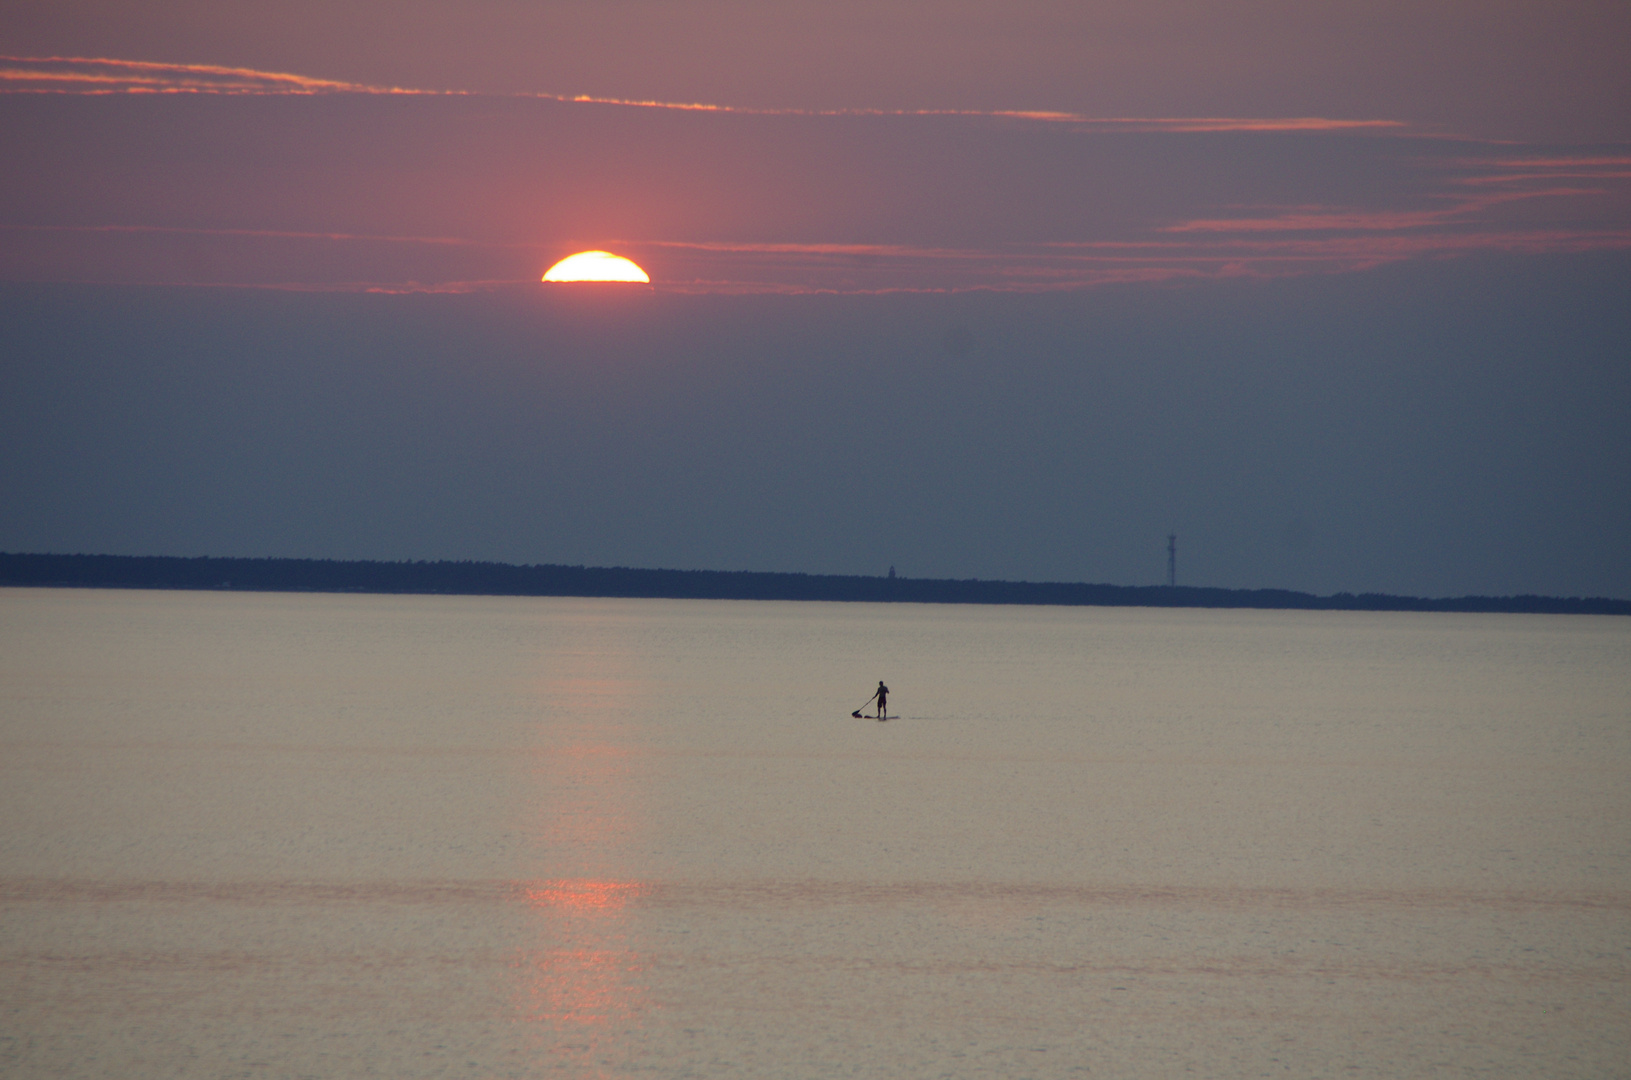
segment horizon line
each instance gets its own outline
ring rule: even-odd
[[[1030,606],[1135,606],[1317,610],[1390,610],[1451,612],[1601,614],[1631,615],[1631,599],[1600,596],[1552,596],[1534,593],[1425,597],[1391,593],[1339,591],[1326,595],[1279,587],[1236,587],[1193,585],[1117,585],[1108,583],[967,578],[914,578],[896,574],[876,575],[772,571],[659,568],[550,563],[520,564],[476,559],[396,560],[266,556],[191,556],[0,552],[0,587],[168,588],[183,591],[299,591],[411,595],[515,595],[626,598],[803,600],[1003,604]],[[494,592],[497,582],[486,581],[487,588],[430,588],[422,576],[416,584],[405,580],[338,583],[286,578],[239,584],[212,575],[187,581],[88,580],[48,580],[38,575],[53,563],[110,564],[161,566],[231,564],[244,568],[313,568],[409,571],[493,571],[510,575],[509,588]],[[759,578],[762,585],[799,583],[866,586],[867,596],[840,589],[827,595],[756,595],[737,590],[654,592],[657,577],[730,579],[738,584]],[[593,575],[633,575],[647,578],[644,591],[566,591],[518,591],[515,575],[578,575],[578,581],[554,581],[553,588],[589,586],[583,579]],[[18,580],[19,564],[34,564],[34,580]]]

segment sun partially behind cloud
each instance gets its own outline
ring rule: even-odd
[[[650,278],[641,268],[629,259],[604,251],[595,250],[577,253],[555,263],[543,276],[543,282],[573,282],[590,281],[650,283]]]

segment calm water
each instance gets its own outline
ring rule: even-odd
[[[0,1073],[32,1077],[707,1077],[1626,1076],[1631,1058],[1631,620],[1618,618],[0,590]],[[850,719],[880,677],[900,720]]]

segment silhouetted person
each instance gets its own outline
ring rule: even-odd
[[[880,680],[876,693],[877,709],[877,718],[881,720],[886,718],[886,704],[889,691],[886,685]]]

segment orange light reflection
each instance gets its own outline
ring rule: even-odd
[[[585,1034],[584,1029],[636,1026],[645,1009],[645,986],[633,981],[645,968],[639,955],[626,951],[578,947],[553,949],[525,956],[514,964],[521,970],[525,996],[518,1008],[522,1022],[545,1025],[557,1033]]]
[[[565,1075],[606,1075],[609,1064],[637,1051],[646,1017],[653,1007],[647,973],[651,962],[640,931],[639,900],[651,887],[627,873],[638,838],[646,829],[646,794],[633,758],[638,741],[629,728],[645,692],[616,619],[590,605],[572,614],[570,642],[544,654],[537,688],[539,725],[533,802],[517,804],[535,844],[535,866],[550,876],[517,882],[516,900],[526,910],[525,937],[514,959],[513,1013],[522,1043]]]
[[[639,895],[645,887],[640,883],[602,880],[564,880],[533,883],[526,886],[524,892],[529,904],[535,908],[553,908],[576,914],[619,912],[631,897]]]

